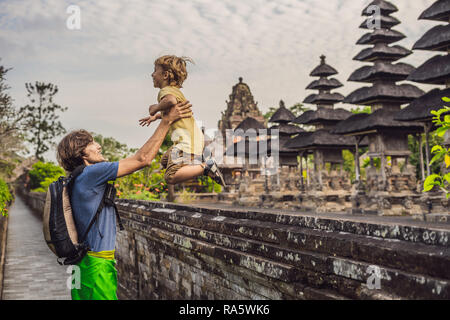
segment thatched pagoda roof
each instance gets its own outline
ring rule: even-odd
[[[332,79],[322,78],[318,79],[320,80],[316,80],[310,83],[306,88],[306,89],[319,90],[329,90],[341,87],[344,85],[338,80],[333,78]]]
[[[355,144],[354,138],[330,133],[328,130],[321,129],[313,132],[309,132],[304,134],[299,135],[293,138],[287,143],[285,145],[286,148],[296,150],[302,149],[306,149],[318,147],[331,147],[354,148]]]
[[[282,154],[296,154],[299,152],[297,151],[292,149],[285,146],[291,141],[291,137],[289,136],[281,136],[281,134],[279,140],[278,151]],[[275,144],[271,145],[271,151],[275,151],[276,149]],[[305,131],[300,134],[302,134],[306,133],[306,131]]]
[[[371,105],[375,103],[396,103],[403,104],[408,103],[424,94],[422,90],[410,84],[403,84],[399,85],[393,84],[375,84],[375,86],[359,88],[347,96],[343,102],[348,103],[362,105]]]
[[[357,126],[357,124],[365,120],[370,114],[366,113],[357,113],[359,114],[354,114],[342,121],[338,122],[330,132],[334,134],[344,134],[348,132],[346,131],[350,125],[351,128]]]
[[[326,77],[337,74],[338,73],[337,70],[325,63],[325,61],[326,57],[323,55],[319,58],[321,58],[321,62],[320,65],[313,69],[313,70],[310,74],[310,76],[315,77]]]
[[[235,131],[239,129],[246,131],[250,129],[256,129],[254,130],[261,129],[266,129],[266,126],[262,123],[251,117],[248,117],[244,119],[234,130]]]
[[[303,102],[305,103],[312,104],[322,104],[326,105],[329,104],[333,104],[341,102],[344,100],[344,96],[338,93],[322,93],[318,94],[312,94],[306,97]]]
[[[413,72],[410,75],[407,80],[408,80],[420,83],[435,84],[446,84],[450,77],[450,55],[438,55],[433,57],[420,66]]]
[[[394,120],[394,118],[399,111],[382,108],[370,114],[356,114],[343,121],[338,123],[331,132],[338,134],[349,134],[379,129],[402,129],[411,132],[419,132],[423,131],[423,125],[415,122],[405,122]]]
[[[404,121],[431,121],[433,116],[430,111],[440,110],[444,106],[449,104],[443,101],[441,97],[450,97],[450,88],[442,90],[438,89],[434,89],[425,94],[419,98],[414,100],[413,102],[403,109],[395,116],[395,120]]]
[[[260,143],[253,139],[245,138],[229,146],[224,153],[224,155],[231,155],[235,157],[239,157],[252,156],[256,157],[260,154],[266,154],[270,156],[271,152],[271,141],[269,140],[265,143]]]
[[[389,29],[401,23],[400,22],[400,21],[394,17],[382,15],[380,17],[380,27],[384,29]],[[359,28],[364,29],[369,29],[373,23],[373,18],[369,16],[359,27]]]
[[[401,46],[396,45],[394,46],[388,46],[385,44],[377,44],[375,47],[362,50],[359,54],[354,57],[353,60],[368,62],[371,62],[377,60],[382,59],[386,61],[396,61],[413,53],[409,50]]]
[[[295,117],[293,113],[285,107],[284,102],[280,100],[280,106],[272,116],[269,121],[269,122],[282,123],[287,123],[292,121]]]
[[[419,19],[429,20],[440,21],[449,22],[450,14],[450,2],[447,0],[439,0],[432,5],[427,9],[420,15]]]
[[[364,66],[358,69],[352,73],[348,80],[348,81],[363,82],[367,82],[371,83],[378,80],[386,80],[399,81],[404,80],[408,77],[411,72],[415,70],[413,66],[403,63],[394,64],[386,63],[378,63],[372,66]]]
[[[450,46],[450,24],[445,25],[438,25],[434,27],[424,34],[413,46],[413,50],[426,50],[441,51],[446,52]]]
[[[298,126],[290,124],[281,123],[280,125],[274,126],[273,125],[270,129],[272,133],[273,130],[279,130],[280,137],[282,135],[291,136],[300,133],[304,132],[306,131]]]
[[[375,6],[379,7],[382,15],[388,15],[398,11],[398,8],[394,5],[389,2],[382,0],[375,0],[365,7],[362,13],[363,16],[369,16],[373,15],[374,11],[368,11],[368,7]]]
[[[386,29],[375,29],[373,32],[367,33],[362,36],[357,42],[357,44],[362,45],[367,45],[372,44],[383,43],[387,44],[396,42],[401,40],[405,38],[406,36],[398,31]]]
[[[347,119],[352,114],[350,111],[340,108],[335,109],[319,107],[317,110],[311,110],[305,112],[294,120],[292,121],[295,123],[308,125],[307,124],[323,123],[338,122]]]

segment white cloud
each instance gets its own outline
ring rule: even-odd
[[[336,77],[345,85],[338,91],[345,95],[362,84],[345,82],[350,74],[363,64],[351,59],[364,47],[354,45],[365,31],[357,28],[364,19],[360,12],[371,1],[337,0],[176,0],[154,1],[84,0],[73,2],[57,0],[10,0],[0,2],[0,50],[3,64],[14,67],[8,78],[17,104],[26,101],[24,83],[32,81],[50,81],[60,86],[57,102],[70,108],[63,118],[67,128],[87,127],[97,132],[112,136],[137,148],[149,134],[136,125],[136,120],[155,99],[157,91],[151,87],[149,76],[153,68],[153,60],[160,55],[169,53],[191,56],[197,64],[188,67],[190,74],[184,86],[185,95],[194,103],[196,118],[203,121],[207,127],[216,127],[232,87],[241,75],[248,84],[261,110],[265,111],[283,99],[287,105],[302,101],[310,92],[304,89],[313,80],[308,74],[319,62],[319,56],[325,53],[328,62],[341,73]],[[393,2],[401,10],[394,15],[403,22],[395,28],[409,37],[398,43],[408,48],[435,23],[416,20],[421,12],[435,0],[398,0]],[[81,7],[82,30],[72,32],[66,28],[66,7],[73,3]],[[402,61],[417,66],[433,55],[426,52],[417,52]]]

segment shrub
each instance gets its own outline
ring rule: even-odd
[[[434,163],[442,163],[445,171],[438,174],[432,174],[425,179],[424,184],[423,192],[428,192],[432,190],[436,187],[445,192],[447,200],[450,196],[450,172],[447,171],[450,166],[450,149],[442,145],[435,145],[430,152],[434,155],[430,163],[430,165]],[[450,107],[444,106],[443,108],[437,111],[432,111],[433,116],[433,123],[438,127],[434,134],[442,138],[450,128]],[[446,102],[450,102],[450,98],[446,97],[441,99]]]
[[[158,201],[167,197],[168,187],[164,179],[164,171],[159,170],[160,162],[159,164],[160,155],[155,158],[155,159],[150,166],[129,175],[120,178],[116,180],[117,195],[119,198],[143,200],[154,201]]]
[[[12,196],[6,183],[6,182],[1,179],[0,180],[0,212],[1,212],[3,216],[7,216],[7,210],[8,212],[7,206],[12,200]]]
[[[30,170],[28,174],[30,178],[30,190],[37,192],[46,192],[50,184],[55,181],[61,176],[65,175],[64,169],[50,162],[46,163],[39,161],[33,165],[32,170]]]

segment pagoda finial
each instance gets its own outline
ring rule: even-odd
[[[283,100],[280,100],[279,104],[280,108],[285,108],[285,104]]]
[[[321,61],[322,66],[324,63],[325,65],[326,56],[322,54],[320,57]]]
[[[242,83],[243,79],[242,77],[239,77],[239,83]]]

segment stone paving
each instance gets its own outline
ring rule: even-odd
[[[21,198],[17,196],[14,203],[9,212],[9,218],[4,279],[3,300],[66,300],[70,299],[70,292],[66,284],[67,280],[70,275],[67,271],[67,266],[61,266],[56,262],[56,257],[48,248],[43,237],[42,226],[42,221],[29,209]]]

